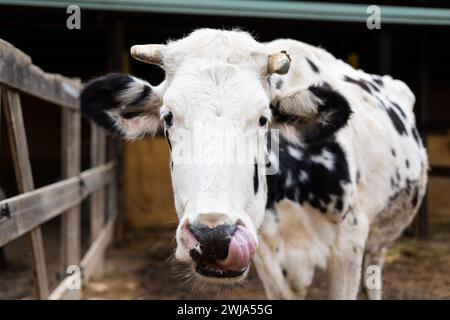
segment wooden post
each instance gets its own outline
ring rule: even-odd
[[[108,46],[110,54],[108,57],[108,71],[112,72],[117,71],[125,73],[130,73],[130,59],[129,48],[125,47],[126,39],[126,25],[123,21],[115,19],[112,23],[112,31],[108,33]],[[122,168],[122,144],[118,139],[110,138],[108,141],[108,157],[109,161],[113,160],[117,160],[115,171],[115,180],[107,187],[107,212],[108,216],[112,216],[116,211],[121,209],[122,202],[121,196],[118,192],[118,188],[122,185],[121,177],[118,173]],[[125,228],[123,219],[123,215],[118,215],[114,227],[114,241],[116,245],[120,245],[123,241],[125,236],[124,232]]]
[[[5,268],[7,264],[6,259],[6,257],[4,247],[0,247],[0,269]],[[2,94],[2,88],[0,85],[0,134],[1,132],[1,116]],[[0,185],[0,200],[2,200],[4,199],[4,195]],[[0,135],[0,151],[1,149],[1,133]]]
[[[63,178],[69,178],[80,174],[81,151],[81,118],[79,112],[68,109],[62,109],[62,174]],[[80,261],[81,249],[81,223],[80,206],[77,206],[62,214],[61,219],[61,268],[62,274],[66,274],[66,268],[70,265],[78,265]]]
[[[419,41],[420,45],[420,53],[419,76],[419,86],[418,113],[418,128],[421,135],[424,146],[425,148],[427,145],[428,130],[427,126],[428,120],[428,109],[429,87],[429,70],[428,66],[429,62],[428,56],[427,37],[426,30],[421,30]],[[417,229],[416,233],[420,239],[426,239],[428,236],[428,223],[427,192],[425,195],[418,213],[417,221]]]
[[[380,56],[379,66],[380,74],[383,75],[387,75],[391,74],[391,70],[392,62],[391,64],[392,56],[392,46],[391,35],[390,31],[384,30],[380,32],[379,45],[379,58]]]
[[[30,161],[21,105],[19,94],[15,91],[4,88],[3,99],[4,108],[5,112],[5,116],[14,164],[15,172],[19,192],[24,193],[34,189],[34,184]],[[34,274],[36,280],[38,297],[40,299],[47,299],[49,291],[48,282],[48,278],[42,234],[40,227],[37,227],[29,233],[29,239],[32,255]]]
[[[113,138],[109,138],[107,142],[108,147],[107,148],[108,153],[107,157],[109,161],[115,161],[116,163],[114,170],[114,177],[110,184],[108,184],[106,191],[106,199],[107,205],[106,209],[107,215],[107,219],[110,219],[110,217],[115,216],[116,220],[114,227],[113,239],[115,245],[120,245],[123,243],[125,236],[125,229],[123,219],[123,215],[117,213],[121,210],[121,196],[118,191],[120,184],[120,176],[119,171],[121,167],[121,159],[119,155],[120,150],[120,146],[117,141]]]
[[[101,188],[91,196],[90,203],[90,243],[92,244],[95,240],[104,224],[105,220],[105,188]],[[91,167],[95,167],[104,164],[106,160],[106,137],[102,129],[99,128],[95,123],[91,122],[91,144],[90,148],[91,162]],[[104,257],[100,257],[98,268],[93,276],[96,278],[102,277],[103,273]]]

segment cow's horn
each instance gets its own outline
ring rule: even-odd
[[[291,59],[289,55],[285,50],[281,51],[281,52],[269,55],[268,60],[267,70],[269,74],[274,74],[272,73],[280,74],[282,75],[287,73],[289,70]]]
[[[151,64],[155,64],[163,67],[163,60],[162,49],[163,45],[155,44],[149,44],[147,45],[136,45],[132,46],[130,50],[132,57],[143,62]]]

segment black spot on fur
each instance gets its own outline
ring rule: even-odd
[[[312,86],[307,88],[322,101],[322,104],[318,106],[318,116],[314,120],[306,121],[300,117],[280,111],[278,106],[271,105],[270,108],[271,108],[274,121],[280,123],[284,123],[295,126],[302,135],[306,143],[309,143],[324,139],[334,134],[340,129],[346,125],[350,117],[352,112],[348,102],[342,95],[333,89],[329,89],[323,86]]]
[[[336,133],[340,129],[346,125],[352,112],[348,102],[341,94],[336,91],[317,86],[312,86],[308,89],[315,95],[322,100],[322,104],[318,106],[319,114],[319,118],[315,120],[316,122],[309,131],[305,132],[304,141],[308,143],[320,140],[330,136]]]
[[[305,57],[306,61],[307,61],[311,68],[314,72],[319,73],[320,71],[316,64],[309,59],[310,58]]]
[[[407,134],[406,128],[404,124],[396,112],[391,108],[387,108],[387,110],[386,111],[394,126],[394,127],[399,134],[402,135]]]
[[[282,123],[291,124],[299,120],[300,120],[297,116],[280,111],[279,108],[271,104],[270,107],[273,117],[277,122]]]
[[[409,160],[407,159],[406,158],[405,163],[406,168],[409,168],[410,166]]]
[[[341,219],[344,220],[349,213],[353,215],[354,214],[353,209],[352,205],[351,207],[350,205],[344,214]]]
[[[336,201],[335,208],[338,212],[341,212],[343,209],[343,203],[342,198],[338,198]]]
[[[385,110],[387,109],[387,107],[383,100],[377,96],[375,96],[378,102],[378,104],[377,104],[380,109]]]
[[[412,200],[412,205],[414,209],[417,206],[418,202],[418,189],[417,185],[414,189],[414,192]]]
[[[379,86],[383,86],[384,84],[382,78],[377,76],[374,76],[372,77],[374,82],[378,84]]]
[[[380,92],[380,90],[377,85],[369,81],[360,80],[363,81],[367,84],[365,85],[367,85],[372,89],[377,92]]]
[[[281,89],[283,82],[281,79],[279,79],[276,84],[276,89]]]
[[[408,195],[410,194],[411,190],[411,184],[412,184],[410,179],[406,178],[406,188],[405,188]]]
[[[131,119],[136,117],[142,114],[141,112],[125,112],[120,115],[125,119]]]
[[[414,139],[419,146],[423,145],[422,144],[420,136],[418,130],[414,127],[412,127],[411,130],[412,134],[414,138]]]
[[[258,165],[256,162],[254,165],[253,186],[254,186],[254,194],[256,194],[258,192],[259,184],[258,167]]]
[[[169,136],[168,130],[164,130],[164,135],[168,144],[170,152],[171,150],[172,152],[172,146]]]
[[[401,115],[404,119],[407,119],[407,117],[403,110],[402,109],[397,103],[390,101],[390,102],[394,107]]]
[[[282,273],[285,278],[287,277],[287,272],[286,268],[283,267],[282,269]]]
[[[357,170],[356,175],[356,183],[359,183],[360,181],[361,175],[359,170]]]
[[[392,148],[391,147],[391,152],[392,156],[396,157],[396,153],[394,149]]]
[[[360,87],[364,90],[369,93],[371,93],[371,90],[364,80],[356,80],[348,76],[344,76],[344,81],[352,83],[359,86]]]
[[[120,104],[116,97],[120,92],[127,89],[129,85],[133,80],[129,75],[117,73],[113,73],[95,79],[88,83],[81,92],[80,97],[80,103],[81,111],[92,119],[100,126],[110,133],[119,134],[120,130],[115,126],[113,120],[105,111],[107,111],[119,108]]]
[[[150,96],[151,92],[151,87],[146,85],[145,85],[142,91],[132,102],[128,104],[128,106],[132,106],[141,105],[147,102]]]
[[[290,143],[282,136],[280,136],[279,155],[279,169],[276,174],[267,176],[268,193],[267,208],[273,208],[276,203],[284,199],[288,199],[301,204],[307,203],[325,213],[329,204],[336,200],[335,205],[336,209],[342,210],[343,205],[341,205],[344,194],[344,185],[350,182],[350,176],[345,153],[337,142],[332,138],[324,140],[301,147]],[[321,163],[313,161],[313,156],[319,156],[325,151],[333,156],[333,168],[330,170]],[[288,147],[297,149],[302,155],[300,159],[294,157],[287,152]],[[293,182],[290,186],[286,184],[289,171]],[[302,171],[307,175],[308,179],[300,179]]]
[[[390,181],[391,190],[392,189],[396,189],[396,182],[393,176],[391,176]]]

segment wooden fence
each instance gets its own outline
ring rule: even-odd
[[[111,239],[118,211],[117,192],[117,177],[114,152],[110,152],[107,163],[106,140],[105,135],[95,125],[91,124],[91,169],[81,172],[81,118],[77,99],[82,83],[75,79],[69,79],[59,75],[46,73],[33,64],[28,56],[5,41],[0,40],[0,110],[3,109],[10,143],[19,195],[0,202],[0,247],[25,234],[29,239],[38,299],[59,299],[80,298],[81,291],[70,286],[80,280],[83,286],[92,276],[101,275],[105,250]],[[20,97],[22,92],[52,103],[62,108],[62,152],[61,159],[63,180],[35,190]],[[41,225],[61,214],[60,258],[61,270],[66,276],[52,291],[49,287],[47,267]],[[86,254],[81,258],[81,201],[90,196],[90,246]],[[67,266],[75,266],[82,272],[66,275]]]

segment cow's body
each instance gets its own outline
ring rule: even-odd
[[[218,163],[191,164],[174,162],[171,166],[176,208],[180,221],[177,231],[176,260],[188,263],[199,280],[211,283],[236,283],[245,278],[251,260],[256,250],[254,261],[269,298],[303,298],[317,268],[327,269],[330,298],[356,299],[362,275],[369,276],[366,289],[370,298],[381,298],[381,288],[377,286],[386,248],[408,225],[417,211],[425,191],[428,164],[425,150],[416,129],[413,111],[414,96],[405,84],[388,76],[374,76],[355,69],[323,50],[294,40],[278,40],[262,45],[245,32],[201,29],[180,40],[163,45],[145,45],[132,48],[133,57],[146,62],[159,65],[166,70],[166,80],[156,87],[128,75],[114,74],[94,80],[84,90],[81,97],[82,110],[108,131],[128,139],[154,133],[162,122],[172,155],[180,149],[185,151],[203,145],[220,161],[227,155],[220,150],[216,130],[232,129],[241,137],[242,132],[268,133],[269,126],[280,129],[280,135],[273,142],[279,146],[279,157],[275,156],[272,143],[269,158],[278,172],[266,176],[266,167],[251,163],[231,165]],[[200,140],[190,145],[184,137],[200,129]],[[254,146],[265,149],[266,140],[253,141]],[[264,161],[258,153],[252,153],[252,161]]]
[[[295,87],[307,88],[313,84],[324,83],[341,93],[349,102],[352,112],[348,125],[324,141],[302,145],[291,142],[282,135],[280,141],[279,171],[277,175],[268,177],[268,190],[269,194],[265,219],[260,231],[260,243],[255,260],[258,271],[270,297],[279,298],[294,298],[303,297],[312,281],[315,267],[327,268],[333,297],[350,298],[356,295],[360,281],[355,274],[372,272],[366,268],[372,264],[381,268],[386,246],[399,236],[415,215],[425,191],[428,164],[425,150],[417,133],[413,111],[414,96],[405,84],[388,76],[382,77],[371,75],[355,69],[321,49],[293,40],[277,40],[270,44],[274,50],[287,50],[292,58],[291,71],[285,76],[272,76],[271,80],[283,92]],[[368,290],[373,298],[379,295],[379,290]],[[363,257],[365,268],[361,267]]]

